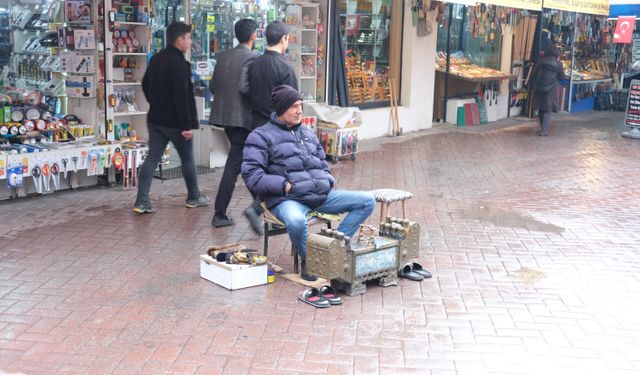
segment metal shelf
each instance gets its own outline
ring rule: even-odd
[[[572,83],[575,84],[581,84],[598,83],[609,82],[613,80],[612,78],[609,78],[605,79],[587,80],[573,80]]]
[[[119,52],[115,52],[111,54],[114,56],[145,56],[149,53],[144,52],[140,53],[131,53]]]
[[[119,21],[115,21],[114,24],[117,25],[122,25],[141,26],[148,26],[148,24],[143,22],[135,22]]]
[[[113,82],[113,86],[137,86],[143,84],[140,82]]]
[[[113,117],[119,117],[134,116],[145,115],[148,113],[145,111],[138,111],[134,112],[114,112]]]

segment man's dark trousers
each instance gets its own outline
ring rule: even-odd
[[[248,129],[237,127],[225,127],[225,132],[230,142],[230,149],[227,158],[224,170],[219,186],[215,202],[215,214],[225,215],[233,193],[237,179],[241,172],[241,167],[243,159],[243,151],[247,137],[251,133]],[[259,214],[261,211],[259,205],[259,200],[255,200],[256,196],[252,193],[254,200],[252,206]]]
[[[182,170],[188,192],[187,200],[197,200],[200,195],[197,180],[197,175],[193,152],[193,140],[186,141],[181,134],[182,129],[148,124],[149,140],[149,152],[140,170],[138,193],[136,203],[137,204],[149,203],[149,193],[152,182],[153,175],[161,159],[168,142],[172,142],[180,157]]]

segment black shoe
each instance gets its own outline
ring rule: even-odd
[[[211,225],[217,228],[222,227],[231,226],[235,224],[234,220],[233,220],[225,215],[217,213],[216,212],[211,222]]]
[[[249,220],[251,227],[255,233],[261,236],[263,235],[263,229],[262,224],[263,224],[258,213],[257,213],[253,207],[248,207],[244,212],[245,217]]]
[[[318,280],[318,277],[307,273],[306,266],[306,260],[301,260],[301,278],[304,280],[308,281],[313,282]]]
[[[141,215],[147,213],[152,213],[156,212],[156,209],[152,206],[150,202],[145,202],[147,203],[138,203],[134,204],[133,211],[135,213]]]

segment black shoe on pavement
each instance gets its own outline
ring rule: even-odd
[[[262,220],[260,219],[260,215],[257,213],[253,207],[248,207],[244,212],[245,217],[249,220],[251,227],[255,233],[261,236],[263,235]]]
[[[233,220],[226,215],[215,213],[215,214],[211,222],[211,225],[217,228],[222,227],[231,226],[235,224],[234,220]]]
[[[201,194],[198,199],[194,200],[187,200],[186,203],[186,207],[189,208],[193,208],[204,207],[209,206],[211,202],[210,198],[206,196]]]
[[[312,282],[318,280],[318,277],[314,275],[307,273],[306,266],[306,260],[301,260],[301,278],[304,280]]]
[[[152,213],[156,212],[156,210],[149,201],[145,203],[138,203],[134,204],[133,212],[140,215],[147,213]]]

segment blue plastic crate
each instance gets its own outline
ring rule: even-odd
[[[571,111],[571,113],[573,113],[585,111],[590,111],[594,109],[595,101],[596,100],[593,97],[589,98],[580,99],[576,101],[572,102]]]

